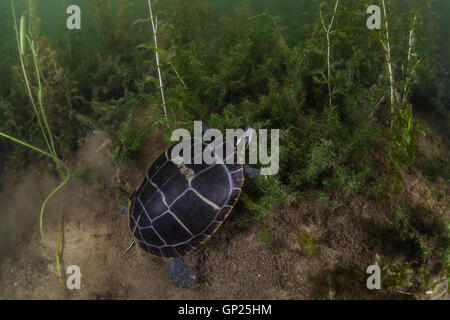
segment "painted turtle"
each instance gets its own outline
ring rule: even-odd
[[[257,177],[261,171],[236,161],[241,154],[235,151],[240,141],[235,140],[232,146],[233,154],[226,157],[234,159],[230,165],[225,159],[223,164],[195,164],[193,158],[190,164],[185,164],[180,156],[176,159],[171,159],[172,147],[167,150],[159,156],[146,173],[141,184],[131,196],[127,208],[129,225],[136,243],[144,250],[157,256],[170,258],[169,275],[177,286],[186,288],[195,283],[197,279],[196,275],[184,262],[183,256],[208,240],[220,226],[232,209],[239,198],[244,179],[244,175],[250,178]],[[201,144],[203,152],[208,147],[207,143],[195,137],[190,141],[191,151],[195,144]],[[251,128],[247,127],[240,139],[244,139],[247,146],[251,135]],[[222,145],[224,155],[229,140],[225,140]]]

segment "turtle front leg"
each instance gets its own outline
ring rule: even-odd
[[[169,276],[173,281],[176,286],[182,288],[187,288],[196,283],[197,281],[197,276],[195,272],[186,264],[183,258],[173,258],[175,259],[170,259],[168,273]]]
[[[250,179],[254,179],[260,176],[261,170],[257,168],[253,168],[247,164],[244,164],[243,166],[245,177]]]

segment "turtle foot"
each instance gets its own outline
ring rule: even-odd
[[[120,214],[124,215],[128,213],[128,203],[126,203],[123,207],[120,212]]]
[[[185,263],[184,259],[180,258],[176,258],[170,260],[168,272],[169,277],[171,278],[176,286],[182,288],[187,288],[191,286],[197,282],[197,276],[195,272]]]

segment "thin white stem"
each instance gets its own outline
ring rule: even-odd
[[[323,28],[326,34],[327,40],[327,62],[328,76],[327,83],[328,81],[329,102],[330,107],[332,107],[332,100],[331,79],[331,49],[330,36],[334,21],[336,13],[338,8],[339,0],[336,0],[334,10],[330,24],[326,27],[322,13],[322,12],[319,7],[319,11]]]
[[[417,18],[416,15],[414,15],[412,28],[410,31],[409,38],[409,42],[408,59],[408,63],[411,59],[411,56],[414,45],[415,40],[414,37],[415,32],[416,18]]]
[[[405,82],[403,90],[403,103],[406,103],[408,94],[408,87],[411,77],[410,73],[411,69],[411,62],[412,52],[414,47],[415,41],[415,28],[417,15],[414,15],[412,27],[409,34],[408,49],[408,58],[407,62],[408,62],[407,68],[407,72],[405,80]]]
[[[160,67],[160,63],[158,51],[157,33],[158,23],[157,16],[154,20],[152,9],[151,2],[152,1],[148,0],[148,2],[150,17],[153,31],[155,48],[155,57],[157,68],[158,73],[161,96],[164,112],[165,118],[166,116],[167,127],[169,127],[169,123],[167,114],[167,110],[166,105],[164,92],[162,78]]]
[[[389,73],[390,89],[390,100],[391,108],[390,107],[391,116],[394,112],[394,98],[395,100],[394,91],[394,78],[392,65],[391,58],[390,42],[389,35],[389,30],[387,18],[387,13],[386,9],[385,0],[382,0],[383,9],[384,13],[385,20],[386,38],[386,42],[383,46],[386,52],[386,57],[388,68]],[[391,118],[391,128],[393,125],[393,121]]]
[[[331,87],[331,63],[330,58],[331,54],[330,37],[328,32],[327,34],[327,47],[328,45],[327,58],[328,76],[328,85],[329,97],[329,101],[330,107],[332,106]]]
[[[177,71],[175,67],[171,62],[170,64],[172,67],[178,78],[181,82],[184,88],[187,89],[187,87],[185,83]]]
[[[337,0],[335,4],[334,12],[332,18],[331,22],[330,23],[328,31],[330,31],[332,27],[334,21],[338,6],[339,2],[339,0]]]

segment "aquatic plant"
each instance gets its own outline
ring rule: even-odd
[[[389,150],[389,154],[396,167],[400,164],[407,164],[414,160],[418,152],[417,141],[420,135],[424,133],[419,125],[414,121],[412,111],[412,105],[407,105],[405,109],[397,111],[393,116],[393,121],[396,126],[389,131],[389,139],[394,145],[393,149]]]
[[[297,227],[296,231],[289,234],[293,239],[295,239],[301,249],[305,251],[309,254],[315,256],[317,256],[321,254],[322,250],[316,239],[320,233],[321,232],[317,231],[308,232],[305,228]]]
[[[23,14],[20,21],[20,25],[18,28],[15,11],[14,0],[11,0],[13,19],[17,45],[21,66],[28,92],[35,114],[39,126],[47,147],[47,151],[4,133],[0,132],[0,136],[38,152],[52,159],[58,171],[64,175],[64,180],[55,188],[47,196],[42,204],[40,212],[40,220],[39,224],[41,239],[43,243],[44,247],[48,247],[45,240],[43,229],[43,221],[45,208],[47,203],[69,180],[71,176],[71,172],[65,163],[59,157],[56,151],[52,132],[49,125],[43,102],[41,77],[35,45],[31,38],[27,33],[25,23],[25,17]],[[36,77],[38,82],[38,89],[39,87],[37,102],[32,92],[24,61],[26,52],[26,48],[30,48],[34,64]],[[61,285],[63,285],[60,267],[59,249],[60,235],[60,229],[58,230],[57,247],[55,254],[57,265],[58,275]]]

